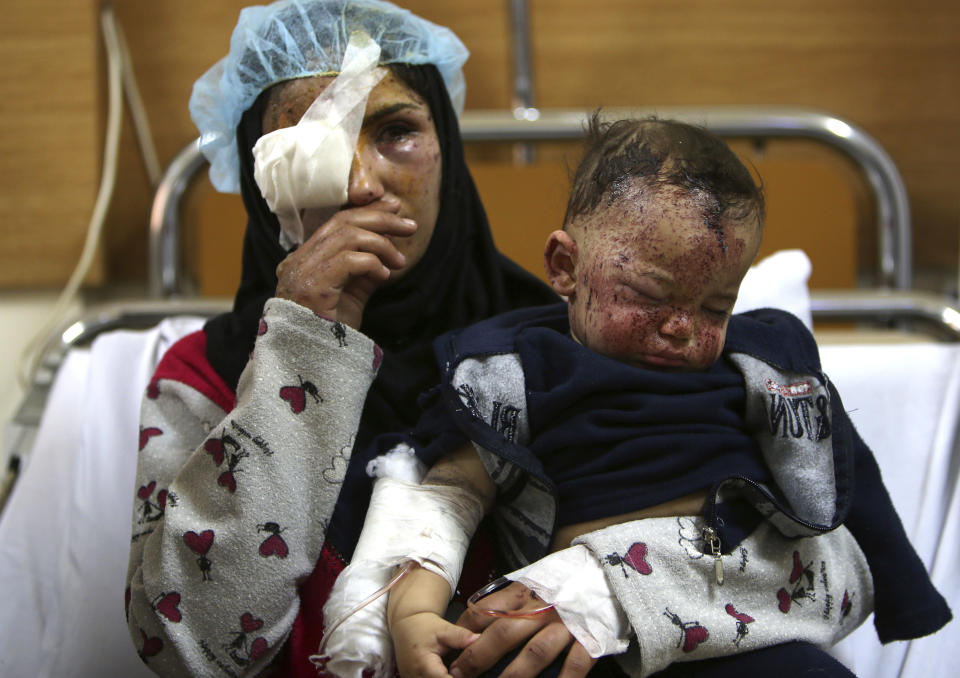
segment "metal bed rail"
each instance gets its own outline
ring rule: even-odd
[[[879,248],[878,269],[880,287],[909,291],[912,286],[912,232],[909,202],[905,186],[898,169],[883,147],[865,131],[849,122],[820,111],[778,107],[739,108],[735,107],[681,108],[610,108],[601,110],[601,117],[608,119],[656,115],[701,125],[723,137],[762,138],[805,138],[831,146],[850,158],[862,172],[872,191],[876,210]],[[157,298],[172,298],[182,293],[182,283],[179,256],[180,225],[179,212],[180,199],[194,174],[206,164],[195,139],[181,150],[170,165],[157,188],[150,216],[148,279],[150,296]],[[461,134],[465,142],[526,142],[570,140],[582,137],[589,110],[542,110],[522,108],[516,112],[475,110],[464,112],[461,121]]]
[[[166,318],[178,315],[208,317],[229,309],[230,300],[194,299],[190,300],[154,300],[115,302],[88,309],[81,317],[66,324],[57,331],[54,341],[44,349],[39,365],[31,384],[7,428],[12,440],[8,446],[11,451],[6,477],[0,476],[0,509],[24,458],[28,455],[56,374],[69,349],[89,345],[97,335],[111,330],[149,328]],[[815,322],[910,323],[944,341],[960,342],[960,311],[950,299],[924,292],[891,290],[847,290],[811,292],[811,311]]]
[[[191,300],[153,300],[114,302],[89,309],[81,317],[66,324],[57,331],[54,341],[45,348],[31,386],[12,420],[16,425],[35,426],[39,423],[48,392],[65,355],[70,349],[89,345],[100,333],[118,329],[146,329],[154,326],[164,319],[174,316],[197,316],[206,318],[230,309],[230,301],[225,299],[195,299]],[[811,311],[815,323],[847,322],[883,325],[904,322],[912,324],[943,341],[960,342],[960,310],[951,299],[926,292],[890,290],[847,290],[843,291],[811,291]]]
[[[862,170],[874,194],[880,243],[879,268],[881,289],[811,292],[811,304],[814,321],[835,321],[909,324],[928,329],[943,340],[960,342],[960,313],[953,300],[912,290],[912,249],[909,204],[900,173],[883,148],[860,128],[827,114],[803,109],[769,108],[677,108],[635,109],[609,108],[601,112],[604,119],[655,114],[701,125],[724,137],[798,137],[819,141],[843,151]],[[195,140],[182,149],[168,167],[156,191],[150,215],[148,276],[150,301],[113,303],[90,309],[82,317],[61,328],[55,339],[45,348],[35,378],[8,427],[12,436],[10,465],[0,480],[0,510],[18,472],[21,458],[28,454],[54,377],[68,349],[88,344],[100,332],[121,328],[147,328],[173,315],[198,315],[207,317],[230,307],[226,300],[179,299],[183,283],[179,255],[181,198],[192,180],[206,163]],[[582,137],[588,111],[543,111],[521,107],[516,114],[498,111],[473,111],[465,113],[461,122],[462,137],[468,142],[529,142],[576,139]]]
[[[53,340],[44,348],[30,384],[10,421],[6,422],[4,446],[9,452],[5,467],[0,474],[0,513],[32,448],[54,379],[69,350],[88,345],[101,333],[119,329],[149,329],[166,318],[177,316],[190,316],[209,317],[230,308],[229,300],[212,300],[196,299],[187,301],[175,300],[154,300],[114,302],[90,308],[77,319],[67,322],[55,332]]]
[[[60,328],[53,341],[44,351],[37,371],[13,418],[7,425],[5,433],[10,437],[6,448],[10,451],[6,468],[0,476],[0,513],[32,448],[50,390],[57,372],[69,350],[87,345],[98,335],[104,332],[119,329],[150,328],[166,318],[179,315],[209,317],[230,308],[230,300],[151,300],[135,302],[115,302],[90,309],[79,318]],[[960,310],[954,306],[952,300],[928,293],[893,290],[849,290],[851,291],[811,292],[811,310],[815,322],[830,322],[907,323],[930,330],[933,335],[945,341],[960,342]]]
[[[12,421],[23,423],[38,423],[48,391],[65,355],[70,349],[88,345],[98,335],[104,332],[121,329],[147,329],[153,327],[166,318],[177,316],[211,317],[230,308],[230,300],[212,299],[193,299],[189,300],[153,300],[117,301],[91,307],[82,313],[79,318],[68,321],[54,332],[53,338],[43,350],[30,387]]]

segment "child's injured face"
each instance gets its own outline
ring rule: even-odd
[[[633,180],[621,191],[614,191],[594,212],[573,219],[563,231],[555,231],[548,239],[545,255],[548,272],[555,291],[568,297],[570,325],[574,338],[588,348],[624,362],[659,370],[695,371],[708,369],[722,353],[727,325],[740,285],[759,248],[761,233],[754,214],[735,219],[716,214],[716,202],[711,196],[667,185],[653,188],[643,180]]]

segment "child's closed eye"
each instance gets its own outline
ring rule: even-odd
[[[730,308],[726,307],[716,307],[704,306],[703,308],[706,313],[711,316],[720,319],[725,319],[729,317],[731,313]]]
[[[660,290],[653,289],[648,286],[634,285],[623,283],[617,287],[629,299],[638,300],[645,303],[656,304],[665,303],[667,300],[667,295]]]

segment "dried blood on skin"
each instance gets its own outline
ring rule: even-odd
[[[755,224],[731,220],[717,222],[722,238],[705,226],[704,203],[688,194],[668,187],[656,191],[656,199],[646,201],[646,210],[637,209],[636,201],[623,200],[619,205],[599,209],[573,225],[581,239],[580,288],[571,295],[571,325],[574,335],[599,352],[631,362],[631,356],[676,356],[683,353],[687,361],[685,369],[704,369],[719,356],[725,334],[726,320],[706,313],[701,307],[704,299],[718,292],[736,291],[736,286],[750,262],[744,256],[754,252],[760,236]],[[652,272],[665,278],[667,295],[664,301],[626,303],[619,292],[625,279],[611,275],[614,268],[642,277]],[[675,336],[674,332],[690,332],[689,336]]]

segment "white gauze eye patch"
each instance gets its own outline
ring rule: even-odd
[[[262,136],[254,146],[254,177],[266,202],[273,213],[277,215],[281,228],[280,243],[286,250],[303,243],[304,237],[301,209],[327,209],[334,211],[346,203],[350,169],[370,92],[386,74],[386,69],[378,67],[381,47],[364,32],[354,32],[348,43],[339,75],[324,89],[295,126],[279,129]]]

